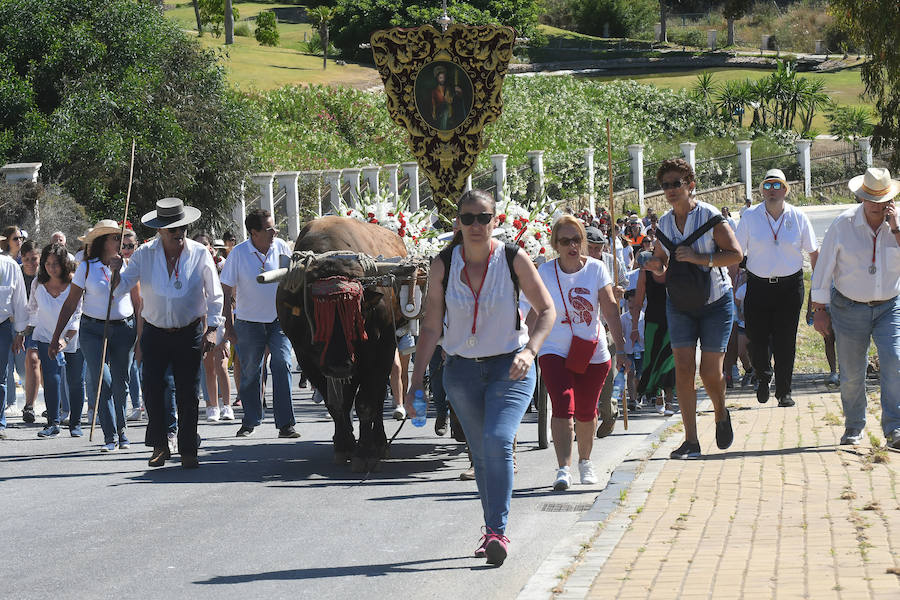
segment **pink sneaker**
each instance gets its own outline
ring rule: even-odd
[[[508,549],[509,539],[503,535],[491,532],[487,537],[487,542],[485,546],[485,551],[487,558],[487,563],[498,566],[502,565],[508,553]]]
[[[483,534],[480,541],[477,549],[475,550],[474,555],[477,558],[485,558],[486,554],[486,547],[489,539],[492,534],[492,531],[486,527],[482,527]]]

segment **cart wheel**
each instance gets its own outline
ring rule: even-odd
[[[549,420],[548,393],[539,372],[536,384],[536,395],[537,397],[536,404],[538,415],[538,445],[540,449],[545,449],[549,447]]]

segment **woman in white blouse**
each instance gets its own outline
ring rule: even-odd
[[[78,265],[66,301],[61,310],[51,342],[51,357],[62,350],[61,335],[70,318],[83,298],[80,332],[80,343],[88,370],[99,376],[104,329],[110,293],[110,280],[113,274],[108,265],[112,258],[119,255],[121,229],[114,220],[101,220],[85,236],[87,248],[83,262]],[[131,294],[115,297],[110,308],[106,352],[98,414],[104,437],[103,453],[131,447],[126,432],[125,406],[127,398],[129,373],[136,336],[133,302],[139,303],[138,290],[132,289]],[[96,397],[97,389],[87,389],[89,396]]]
[[[83,359],[79,350],[77,337],[81,312],[81,300],[77,302],[75,310],[64,325],[64,353],[54,352],[52,358],[49,348],[60,313],[67,298],[75,266],[64,246],[53,244],[45,247],[41,253],[38,272],[34,282],[28,305],[29,317],[29,326],[33,328],[32,339],[37,347],[44,383],[44,396],[47,412],[47,426],[36,435],[42,438],[53,438],[60,434],[60,399],[63,384],[68,386],[70,403],[69,429],[72,437],[82,436],[80,421],[84,398],[82,374]],[[63,366],[66,366],[67,382],[62,381]]]

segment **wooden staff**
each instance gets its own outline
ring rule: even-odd
[[[611,150],[611,139],[610,120],[606,119],[606,124],[608,158],[609,204],[611,241],[611,249],[613,260],[613,275],[614,287],[618,287],[618,276],[616,248],[616,242],[618,236],[614,214],[613,179],[613,172]],[[628,414],[627,401],[624,397],[626,392],[623,392],[622,404],[623,406],[623,424],[626,431],[628,430]],[[616,397],[615,401],[618,402],[620,399]],[[624,389],[627,390],[627,384]]]
[[[89,441],[92,441],[94,431],[98,412],[99,412],[99,403],[101,394],[107,349],[109,323],[113,298],[113,287],[111,278],[106,317],[104,323],[103,337],[99,377],[95,399],[94,410],[92,414],[91,425],[89,436]],[[119,253],[121,254],[130,201],[130,197],[132,186],[135,149],[136,143],[134,137],[132,143],[128,185],[126,197],[126,204],[121,226],[120,235],[120,242]]]

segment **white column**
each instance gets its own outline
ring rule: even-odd
[[[329,184],[330,192],[329,196],[330,204],[329,211],[333,214],[342,216],[346,216],[340,214],[341,192],[341,178],[342,170],[326,170],[324,175]]]
[[[399,197],[399,180],[398,176],[399,164],[391,164],[383,166],[387,173],[389,190],[395,200]]]
[[[376,195],[380,192],[379,181],[379,173],[382,167],[376,166],[362,167],[362,177],[366,180],[370,195]]]
[[[232,210],[232,218],[235,225],[235,236],[238,242],[246,240],[246,230],[244,221],[246,216],[244,193],[245,185],[242,180],[241,184],[239,197]]]
[[[472,190],[472,176],[470,173],[466,178],[464,192],[467,192]]]
[[[538,194],[543,196],[545,179],[544,176],[544,166],[543,159],[544,151],[536,150],[538,151],[528,151],[527,154],[530,160],[532,169],[536,176]]]
[[[751,147],[753,142],[749,140],[736,141],[737,150],[738,148],[738,158],[740,170],[740,179],[744,184],[744,195],[745,199],[752,199],[752,182],[751,153]]]
[[[34,163],[10,163],[0,167],[0,171],[8,183],[21,182],[26,182],[37,183],[39,171],[42,165],[39,161]]]
[[[692,142],[684,142],[679,145],[683,155],[684,160],[688,162],[692,169],[696,170],[696,148],[697,144]]]
[[[640,214],[645,214],[645,203],[643,150],[643,145],[639,144],[633,144],[627,146],[631,159],[632,186],[636,189],[638,194],[639,210]]]
[[[708,49],[715,50],[717,45],[717,30],[708,30],[707,35]]]
[[[871,137],[862,137],[857,140],[860,149],[863,155],[864,163],[867,169],[873,167],[873,152],[871,144]]]
[[[495,154],[490,156],[494,170],[494,181],[496,188],[495,198],[498,202],[502,202],[506,200],[504,187],[506,180],[506,162],[508,155],[504,154]]]
[[[810,153],[812,140],[801,139],[796,142],[798,153],[798,160],[803,174],[804,196],[812,196],[811,171],[811,166]]]
[[[260,208],[274,215],[274,206],[273,185],[274,173],[257,173],[250,176],[252,180],[258,187],[260,194]]]
[[[584,149],[586,183],[589,205],[589,209],[592,215],[596,215],[595,175],[594,174],[594,159],[595,149],[590,147]]]
[[[359,200],[360,188],[360,177],[361,169],[357,168],[343,169],[342,176],[343,180],[349,184],[350,188],[349,193],[350,199],[350,205],[355,208],[359,208],[360,204]]]
[[[275,173],[275,177],[279,185],[286,189],[285,205],[287,214],[288,239],[292,241],[298,237],[300,229],[298,179],[301,172],[297,171]]]
[[[408,185],[410,193],[409,201],[410,211],[413,212],[419,210],[420,201],[419,194],[419,185],[418,162],[404,162],[401,166],[408,179]]]

